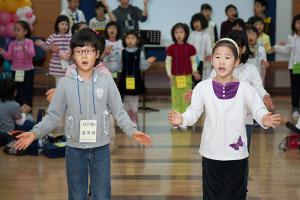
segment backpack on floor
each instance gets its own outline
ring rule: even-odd
[[[42,151],[43,155],[44,155],[49,158],[58,158],[65,157],[66,143],[66,139],[64,135],[60,135],[62,136],[55,136],[57,137],[51,136],[47,136],[46,141],[47,142],[43,144]]]

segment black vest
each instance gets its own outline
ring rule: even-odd
[[[145,92],[144,82],[142,78],[140,67],[140,58],[141,50],[138,49],[138,50],[134,52],[129,52],[125,50],[127,49],[123,49],[122,54],[122,63],[123,65],[120,77],[119,84],[119,89],[122,96],[125,95],[137,95],[141,94]],[[126,77],[134,77],[135,79],[135,89],[131,90],[126,89]]]

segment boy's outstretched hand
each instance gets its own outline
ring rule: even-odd
[[[168,115],[168,119],[170,124],[173,125],[178,126],[182,125],[183,119],[182,115],[180,115],[182,114],[178,112],[173,110],[174,111],[170,111]]]
[[[49,89],[46,93],[45,93],[47,101],[50,103],[55,94],[56,89],[54,88]]]
[[[276,126],[280,126],[282,120],[280,114],[274,114],[273,116],[271,112],[270,112],[268,113],[262,117],[262,124],[267,127],[271,127],[275,128]]]
[[[152,146],[152,138],[148,135],[142,132],[138,131],[133,134],[133,139],[139,143],[145,145],[143,146],[148,147]]]
[[[14,148],[18,150],[23,150],[27,148],[36,138],[35,134],[32,132],[25,132],[15,137],[18,139],[14,145]]]

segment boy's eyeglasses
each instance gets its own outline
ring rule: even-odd
[[[83,54],[87,55],[91,55],[97,50],[93,49],[85,49],[83,50],[73,50],[74,54],[74,55],[79,56],[83,55]]]

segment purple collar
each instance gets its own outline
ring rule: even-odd
[[[237,90],[238,92],[239,84],[241,82],[231,82],[227,83],[224,85],[213,80],[212,83],[215,95],[216,95],[218,99],[230,99],[236,96]]]

